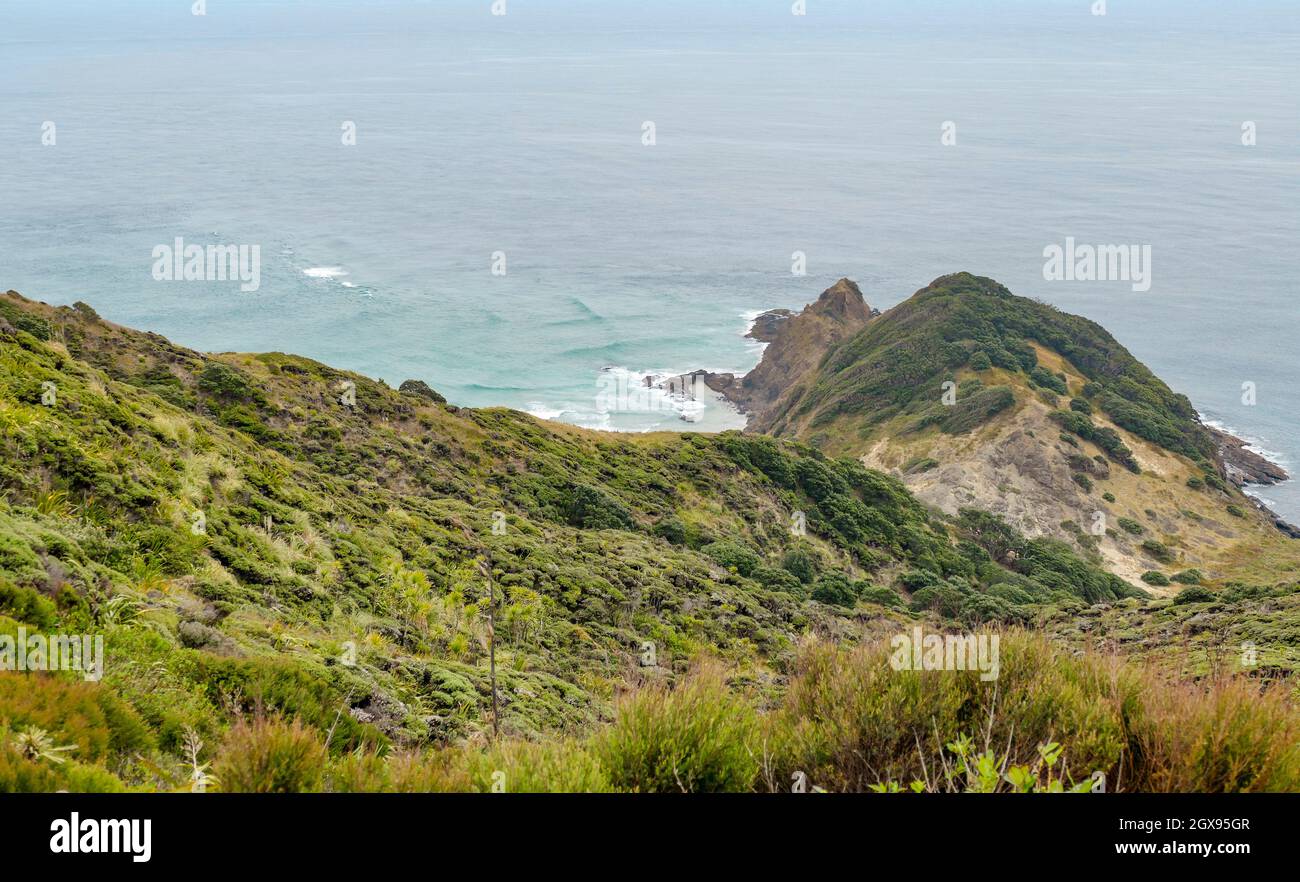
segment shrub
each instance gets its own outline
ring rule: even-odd
[[[1154,539],[1148,539],[1143,541],[1141,546],[1144,551],[1152,557],[1162,562],[1169,562],[1173,560],[1173,554],[1164,544]]]
[[[1106,492],[1102,494],[1102,498],[1107,502],[1112,503],[1116,502],[1116,498],[1113,493]]]
[[[34,626],[42,630],[52,630],[57,624],[57,608],[54,602],[33,589],[18,587],[0,577],[0,609],[19,622]]]
[[[1038,385],[1048,389],[1060,395],[1068,395],[1068,388],[1064,380],[1057,375],[1053,374],[1040,366],[1035,366],[1029,372],[1030,379]]]
[[[814,587],[811,595],[813,599],[823,603],[849,608],[853,607],[856,602],[856,595],[848,579],[840,573],[834,573],[822,577]]]
[[[1185,483],[1187,487],[1194,490],[1203,490],[1206,486],[1204,481],[1202,479],[1195,476],[1190,476]]]
[[[651,529],[652,534],[674,545],[686,545],[686,527],[680,519],[674,516],[670,516],[656,523]]]
[[[1300,731],[1294,706],[1288,703],[1283,690],[1262,690],[1247,677],[1218,676],[1205,683],[1171,684],[1150,673],[1143,674],[1149,683],[1128,722],[1131,757],[1124,771],[1125,788],[1140,791],[1215,793],[1250,792],[1293,792],[1300,788]]]
[[[820,643],[803,649],[782,709],[769,720],[766,740],[775,755],[765,763],[764,783],[773,790],[785,790],[794,772],[805,771],[813,785],[834,791],[863,791],[888,782],[935,781],[941,774],[929,759],[977,727],[982,749],[995,750],[1012,765],[1036,762],[1041,744],[1065,742],[1063,776],[1078,781],[1097,769],[1124,791],[1199,792],[1290,792],[1300,788],[1300,717],[1283,690],[1263,690],[1248,677],[1222,677],[1203,684],[1172,684],[1160,671],[1110,656],[1076,655],[1043,636],[1010,629],[1001,633],[997,684],[980,681],[978,671],[934,673],[892,669],[890,645],[884,641],[847,650]]]
[[[991,738],[1000,751],[1009,745],[1013,763],[1036,758],[1036,746],[1066,731],[1079,735],[1070,746],[1078,769],[1112,769],[1123,755],[1125,744],[1121,716],[1095,693],[1127,687],[1126,677],[1113,682],[1040,637],[1013,632],[1000,634],[998,682],[981,682],[979,671],[930,672],[894,669],[890,663],[891,645],[884,641],[848,650],[824,644],[810,646],[801,654],[783,709],[772,719],[770,741],[777,746],[778,760],[773,763],[772,785],[782,786],[795,771],[805,771],[813,784],[835,791],[864,791],[887,781],[910,781],[927,777],[917,745],[931,751],[955,740],[976,720],[991,727]]]
[[[1092,482],[1085,474],[1079,473],[1074,473],[1071,478],[1086,492],[1091,492],[1094,486]]]
[[[674,691],[656,685],[643,689],[620,704],[613,726],[596,738],[595,749],[610,783],[619,789],[643,793],[751,791],[759,770],[757,755],[757,718],[750,704],[729,692],[720,670],[707,666],[699,669]]]
[[[750,576],[770,591],[781,592],[798,595],[803,592],[803,585],[794,575],[782,568],[759,565]]]
[[[857,592],[859,597],[864,601],[890,607],[899,607],[903,606],[903,600],[897,592],[887,587],[868,583],[860,585]]]
[[[761,562],[760,556],[752,550],[738,543],[727,540],[721,540],[705,546],[700,551],[726,569],[733,570],[743,577],[751,577]]]
[[[969,362],[970,369],[977,372],[981,372],[991,369],[992,365],[989,355],[985,351],[979,350],[974,353]]]
[[[819,566],[818,560],[814,553],[805,547],[796,547],[785,554],[782,561],[782,567],[793,575],[803,584],[809,584],[816,579]]]
[[[1207,588],[1198,585],[1196,586],[1190,586],[1181,590],[1174,598],[1173,603],[1181,605],[1184,604],[1210,601],[1214,599],[1213,593]]]
[[[0,674],[0,719],[16,730],[34,726],[50,734],[58,743],[74,745],[73,757],[79,761],[90,762],[120,757],[125,754],[150,751],[155,746],[151,733],[134,708],[98,683],[73,680],[46,674],[9,672]]]
[[[1192,568],[1178,573],[1171,577],[1172,581],[1184,584],[1192,585],[1199,584],[1203,581],[1203,574],[1197,569]]]
[[[1070,409],[1075,412],[1087,415],[1091,415],[1094,411],[1091,405],[1086,399],[1080,398],[1072,398],[1069,404]]]
[[[199,389],[212,396],[227,402],[238,402],[250,400],[256,397],[252,387],[246,377],[239,371],[223,363],[214,361],[209,363],[196,380]]]
[[[1228,485],[1219,475],[1212,472],[1206,472],[1204,476],[1204,481],[1207,486],[1224,493],[1228,493]]]
[[[612,789],[596,754],[582,744],[574,742],[547,742],[507,741],[475,758],[470,764],[470,778],[474,789],[483,792],[492,792],[494,786],[507,793],[588,793],[607,792]]]
[[[220,788],[225,792],[268,793],[312,792],[320,789],[328,753],[314,731],[306,728],[297,720],[287,723],[280,719],[262,716],[250,722],[241,719],[229,731],[213,764],[213,770]]]
[[[583,529],[618,529],[631,530],[634,525],[631,515],[623,504],[598,488],[584,485],[575,485],[570,488],[564,509],[565,517],[570,525]]]
[[[971,431],[1015,403],[1014,393],[1008,386],[991,386],[962,397],[952,406],[938,406],[918,422],[916,428],[922,428],[926,425],[937,424],[942,432],[949,434],[961,434]]]
[[[1121,517],[1116,520],[1121,529],[1132,535],[1141,535],[1145,532],[1145,528],[1138,522],[1129,518]]]
[[[1148,571],[1142,574],[1141,579],[1144,582],[1156,586],[1166,586],[1170,584],[1170,580],[1163,574],[1157,571]]]
[[[58,763],[25,757],[12,746],[11,733],[0,725],[0,793],[49,793],[58,791],[81,793],[123,792],[126,788],[120,780],[100,766],[81,763],[70,758]]]

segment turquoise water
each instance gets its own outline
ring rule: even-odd
[[[743,336],[748,317],[765,308],[801,306],[842,275],[858,280],[872,305],[886,309],[938,275],[965,268],[1100,322],[1206,414],[1300,468],[1300,391],[1295,372],[1300,187],[1300,20],[1293,3],[1116,2],[1099,18],[1083,2],[808,2],[808,16],[791,16],[789,2],[509,2],[506,17],[489,15],[490,2],[346,3],[210,0],[202,18],[181,1],[0,3],[0,285],[56,304],[86,299],[106,317],[206,350],[290,350],[389,381],[420,377],[460,404],[502,404],[581,424],[629,429],[682,426],[677,413],[641,396],[630,411],[601,408],[602,377],[751,368],[761,349]],[[1126,282],[1044,282],[1042,249],[1070,235],[1080,242],[1152,245],[1153,288],[1136,294]],[[249,294],[230,282],[154,282],[152,250],[179,237],[193,243],[261,245],[261,289]],[[1300,491],[1292,483],[1263,493],[1285,514],[1300,521]],[[1258,145],[1241,146],[1241,124],[1256,121]],[[793,252],[807,253],[807,276],[791,275]],[[939,143],[944,121],[957,123],[956,146]],[[1257,405],[1241,404],[1242,382],[1257,384]],[[43,122],[56,123],[56,145],[41,145]],[[356,122],[356,146],[342,144],[343,122]],[[656,145],[642,145],[643,122],[656,123]],[[506,275],[491,273],[496,251],[506,253]],[[709,426],[737,421],[715,407]]]

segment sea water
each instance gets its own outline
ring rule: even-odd
[[[208,351],[291,351],[388,381],[420,378],[460,405],[505,405],[585,426],[631,430],[736,427],[744,418],[714,400],[685,401],[654,390],[655,380],[693,369],[745,372],[763,349],[743,334],[759,310],[800,307],[843,275],[858,281],[872,306],[886,309],[941,274],[967,269],[1101,323],[1205,415],[1300,469],[1300,403],[1295,354],[1300,234],[1300,16],[1292,2],[1110,2],[1104,16],[1087,0],[846,2],[770,0],[508,0],[499,16],[490,0],[368,3],[210,0],[202,11],[172,0],[49,0],[0,6],[0,285],[52,303],[89,302],[105,317]],[[1066,240],[1151,246],[1151,286],[1044,278],[1044,248]],[[260,246],[260,284],[155,281],[152,251],[179,238],[191,244]],[[1300,521],[1300,494],[1294,482],[1262,492],[1284,515]],[[610,380],[649,392],[613,399],[601,393]]]

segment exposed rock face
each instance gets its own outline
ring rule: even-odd
[[[1240,487],[1247,485],[1271,485],[1288,480],[1290,476],[1284,469],[1256,453],[1247,449],[1246,442],[1228,434],[1211,428],[1210,430],[1218,446],[1218,451],[1224,466],[1226,477],[1234,484]]]
[[[758,316],[746,336],[759,341],[769,343],[775,340],[786,320],[795,315],[792,311],[785,309],[778,309],[765,312]]]
[[[792,314],[787,310],[774,310],[759,316],[749,336],[769,343],[758,366],[742,377],[726,374],[703,374],[704,382],[713,390],[725,396],[751,417],[751,427],[762,431],[763,413],[807,373],[817,366],[831,347],[857,333],[872,319],[873,313],[856,284],[848,279],[841,279],[798,314]]]

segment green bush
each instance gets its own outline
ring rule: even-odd
[[[1190,603],[1201,602],[1207,602],[1214,599],[1213,593],[1207,588],[1200,586],[1190,586],[1181,590],[1174,598],[1173,603],[1181,605]]]
[[[45,631],[52,630],[57,624],[57,607],[53,601],[31,588],[17,587],[0,576],[0,610],[19,622],[24,623]]]
[[[1141,546],[1144,551],[1152,557],[1162,562],[1171,562],[1174,558],[1173,553],[1162,543],[1154,539],[1148,539],[1142,542]]]
[[[565,509],[565,514],[569,525],[583,529],[618,529],[629,530],[633,528],[634,522],[626,506],[602,490],[587,485],[576,485],[570,488]]]
[[[889,607],[903,607],[903,599],[896,591],[884,586],[866,583],[859,586],[856,593],[863,601]]]
[[[1163,574],[1157,571],[1148,571],[1142,574],[1141,579],[1144,582],[1156,586],[1166,586],[1170,584],[1170,580]]]
[[[814,600],[831,605],[852,608],[856,602],[856,594],[849,580],[843,574],[835,573],[826,575],[819,579],[814,587],[811,595]]]
[[[1119,517],[1117,522],[1121,529],[1130,534],[1136,536],[1141,535],[1145,532],[1145,528],[1138,522],[1132,519],[1125,517]]]
[[[796,547],[787,552],[782,559],[782,567],[804,584],[811,583],[817,578],[819,563],[815,554],[805,547]]]
[[[208,394],[229,403],[250,401],[257,398],[255,391],[246,377],[239,371],[223,363],[213,361],[200,373],[197,382],[198,388]]]
[[[1057,375],[1053,374],[1040,366],[1036,366],[1029,371],[1030,379],[1039,386],[1046,388],[1060,395],[1068,395],[1068,387],[1064,380]]]
[[[705,545],[700,551],[725,568],[736,571],[740,576],[751,577],[761,562],[760,556],[752,550],[735,542],[727,540],[722,540]]]
[[[279,793],[314,792],[321,788],[328,753],[315,732],[306,728],[296,719],[291,723],[268,717],[261,717],[251,722],[240,720],[229,731],[213,764],[213,770],[221,791],[240,793]]]
[[[656,523],[651,530],[652,534],[675,545],[685,545],[687,536],[685,525],[679,518],[670,516]]]
[[[643,689],[621,704],[614,723],[596,739],[596,751],[609,782],[618,789],[644,793],[679,793],[746,791],[752,789],[759,771],[758,721],[751,704],[729,692],[721,671],[706,666],[673,691],[657,686]]]

